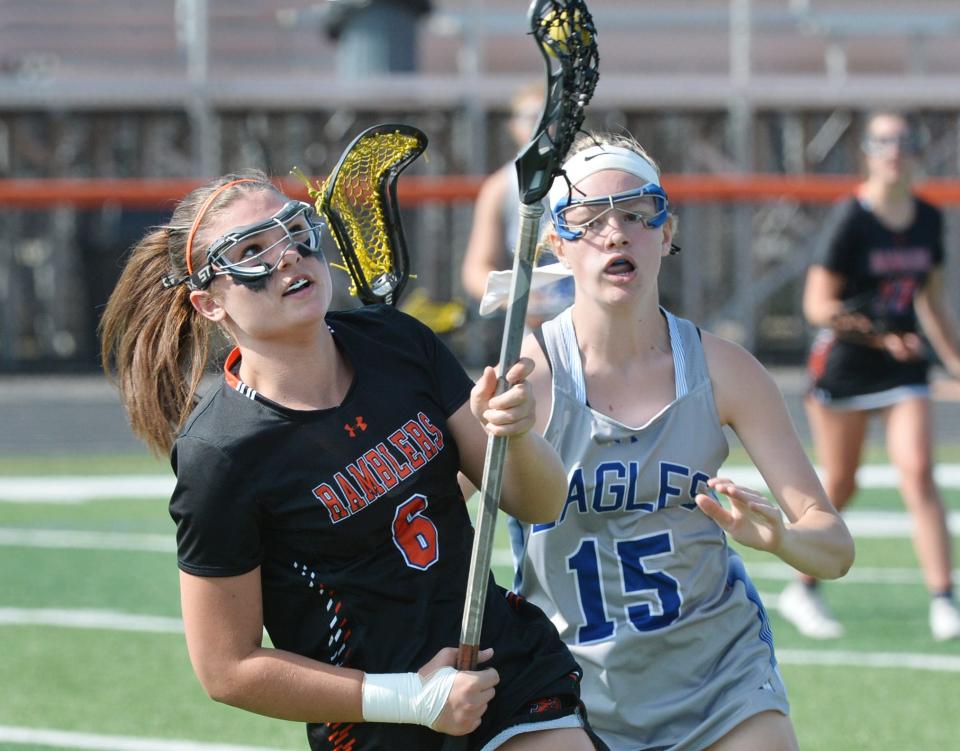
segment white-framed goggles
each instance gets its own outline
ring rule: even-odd
[[[658,184],[648,183],[641,187],[610,195],[579,199],[571,197],[570,193],[561,198],[550,210],[558,234],[564,239],[571,240],[582,237],[589,228],[604,220],[611,211],[617,211],[621,220],[630,223],[636,223],[646,229],[658,228],[666,222],[669,216],[669,204],[666,194]]]
[[[204,289],[218,276],[230,275],[235,281],[252,281],[268,277],[277,269],[288,249],[293,248],[303,256],[320,253],[323,222],[309,203],[291,200],[269,218],[260,222],[231,230],[213,241],[206,250],[206,263],[185,280],[191,289]],[[272,263],[267,260],[272,252],[275,256]],[[277,236],[278,228],[283,233]]]

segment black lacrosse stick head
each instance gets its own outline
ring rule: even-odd
[[[599,61],[596,26],[584,0],[533,0],[528,11],[529,24],[547,67],[547,94],[543,112],[534,137],[519,154],[515,163],[517,171],[521,203],[528,204],[539,202],[549,191],[554,178],[561,173],[562,162],[584,120],[586,107],[592,97],[599,78]]]
[[[396,188],[399,175],[426,149],[428,139],[422,131],[410,125],[387,123],[367,128],[349,144],[319,191],[311,191],[318,209],[326,219],[352,282],[351,292],[365,304],[397,304],[409,277],[409,255],[402,226]]]

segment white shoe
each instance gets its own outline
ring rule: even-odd
[[[777,606],[781,615],[795,626],[801,634],[814,639],[837,639],[845,633],[843,627],[832,614],[826,604],[815,589],[806,586],[801,582],[793,582],[787,586],[779,596]]]
[[[934,639],[938,641],[942,641],[960,638],[960,612],[953,601],[945,597],[936,597],[931,600],[929,615],[930,628]]]

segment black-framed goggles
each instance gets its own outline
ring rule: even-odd
[[[291,199],[272,216],[260,222],[234,229],[214,240],[206,249],[206,263],[191,274],[181,279],[166,277],[162,281],[166,288],[185,282],[191,290],[206,289],[216,276],[231,276],[235,281],[246,282],[267,278],[278,268],[287,249],[294,248],[304,257],[321,252],[321,240],[324,224],[311,204]],[[283,231],[281,236],[277,236],[276,229]],[[270,263],[271,252],[275,256]]]

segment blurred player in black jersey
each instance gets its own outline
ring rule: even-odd
[[[177,483],[169,508],[176,525],[183,616],[191,662],[204,688],[216,700],[272,717],[307,722],[311,749],[439,749],[445,734],[469,736],[469,749],[594,749],[579,697],[579,669],[542,611],[489,583],[478,671],[453,670],[473,534],[457,473],[479,486],[488,434],[509,436],[501,506],[527,523],[554,520],[566,493],[564,469],[554,451],[533,431],[534,403],[525,379],[532,366],[523,360],[508,371],[509,390],[495,397],[495,371],[488,367],[474,386],[446,348],[424,325],[388,306],[331,313],[332,279],[320,249],[321,224],[308,204],[287,199],[260,173],[227,176],[186,196],[167,225],[153,229],[134,248],[102,319],[104,366],[114,372],[135,431],[155,452],[171,452]],[[196,403],[211,333],[218,330],[233,343],[221,382]],[[261,644],[265,626],[273,647]]]
[[[929,614],[931,632],[937,640],[960,638],[960,614],[953,599],[950,542],[943,502],[934,480],[931,417],[928,377],[929,357],[920,327],[952,377],[960,377],[960,335],[944,295],[942,212],[911,192],[911,171],[919,142],[904,115],[879,111],[867,119],[863,150],[867,177],[854,196],[837,205],[816,260],[807,273],[803,310],[809,322],[820,329],[810,352],[809,367],[813,388],[805,401],[817,457],[824,470],[824,485],[834,505],[842,510],[857,490],[855,478],[871,414],[881,414],[885,422],[889,459],[899,472],[901,494],[914,522],[916,551],[932,598]],[[806,577],[786,588],[779,600],[780,612],[802,632],[813,638],[838,638],[844,631],[817,592],[815,580]]]

